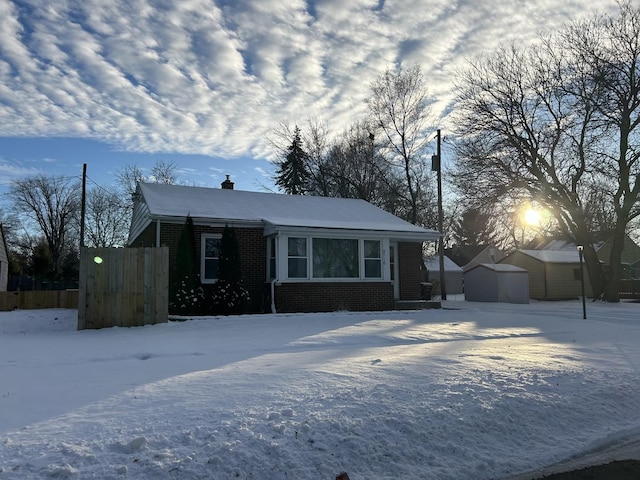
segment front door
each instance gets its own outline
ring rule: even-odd
[[[394,293],[394,299],[398,300],[400,297],[399,279],[398,270],[397,254],[398,248],[397,243],[390,243],[390,248],[389,252],[390,256],[389,260],[390,266],[390,278],[393,285]]]

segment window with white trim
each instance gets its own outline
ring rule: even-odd
[[[295,281],[302,280],[325,281],[341,280],[346,281],[372,281],[389,280],[388,257],[384,258],[389,244],[383,239],[350,238],[325,236],[291,236],[283,235],[280,242],[276,242],[275,253],[283,257],[272,260],[269,252],[268,269],[276,262],[278,269],[278,279]],[[274,251],[273,247],[268,245],[268,252]]]
[[[276,260],[277,256],[276,251],[276,237],[272,237],[268,239],[268,277],[270,281],[276,278]]]
[[[308,278],[307,270],[308,262],[307,238],[301,237],[288,237],[288,278]]]
[[[202,283],[215,283],[218,278],[218,269],[221,245],[221,235],[203,235],[201,238],[201,279]]]
[[[364,240],[363,244],[364,246],[364,274],[365,278],[382,278],[382,267],[381,244],[380,240]]]

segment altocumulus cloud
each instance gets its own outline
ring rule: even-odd
[[[363,112],[369,83],[388,67],[420,65],[436,103],[436,112],[442,115],[451,107],[452,80],[456,69],[475,56],[492,51],[500,42],[533,40],[540,30],[552,29],[589,11],[616,11],[616,0],[552,0],[532,1],[416,0],[186,0],[174,1],[126,0],[71,0],[63,2],[44,0],[0,0],[0,136],[61,136],[95,138],[131,151],[197,153],[221,156],[266,155],[265,136],[280,120],[303,123],[310,117],[326,121],[337,132]]]

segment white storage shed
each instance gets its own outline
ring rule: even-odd
[[[448,257],[444,255],[444,272],[446,292],[448,294],[463,294],[463,269],[456,264]],[[435,285],[440,284],[440,279],[439,256],[431,256],[424,259],[424,264],[428,274],[428,281]]]
[[[513,265],[503,264],[491,264],[481,263],[464,270],[465,300],[470,301],[517,303],[529,303],[529,280],[527,270]]]

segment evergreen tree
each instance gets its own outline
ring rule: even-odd
[[[221,239],[220,254],[218,268],[218,281],[216,282],[213,299],[214,308],[216,313],[229,314],[234,314],[243,313],[246,309],[248,305],[249,297],[248,291],[244,288],[241,267],[241,262],[238,243],[234,229],[225,225]]]
[[[495,243],[496,239],[495,230],[495,222],[490,213],[484,212],[477,208],[471,207],[464,211],[459,219],[453,223],[452,236],[455,243],[460,246],[466,246],[489,245]]]
[[[196,260],[195,235],[194,227],[192,218],[188,215],[179,239],[176,255],[176,265],[172,276],[172,280],[170,301],[171,313],[176,314],[182,314],[186,315],[200,313],[203,299],[203,291],[200,283]]]
[[[309,173],[307,167],[308,155],[303,148],[303,143],[301,137],[300,129],[296,126],[294,132],[294,137],[292,142],[287,151],[285,158],[279,163],[275,178],[275,184],[288,194],[293,194],[298,195],[306,193],[309,177]]]

